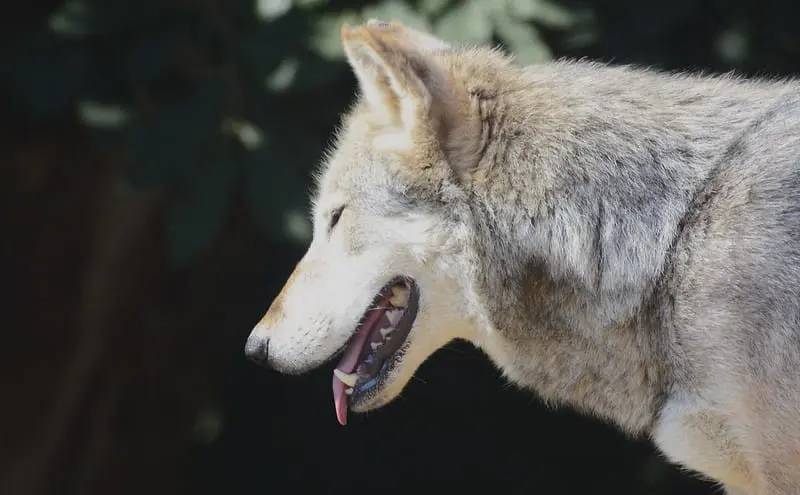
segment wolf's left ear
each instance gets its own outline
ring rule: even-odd
[[[405,27],[396,22],[389,23],[376,20],[370,20],[358,26],[343,25],[341,31],[341,37],[346,57],[357,79],[363,96],[369,104],[375,107],[382,107],[393,116],[400,117],[396,112],[402,112],[402,103],[427,104],[437,90],[434,86],[442,86],[447,84],[445,73],[434,61],[427,58],[429,51],[449,49],[447,44],[432,37]],[[408,99],[415,100],[411,102],[402,101]]]
[[[396,22],[389,23],[375,20],[371,20],[358,26],[342,26],[341,37],[347,59],[358,81],[362,96],[369,105],[383,112],[390,123],[396,126],[399,132],[390,138],[399,147],[419,144],[419,140],[428,140],[435,135],[445,153],[456,152],[449,144],[454,141],[464,143],[463,134],[471,128],[470,102],[466,89],[442,65],[433,52],[451,49],[448,44],[432,36],[406,27]],[[465,165],[459,157],[456,161],[460,166]]]

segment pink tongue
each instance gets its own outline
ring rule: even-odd
[[[345,426],[347,422],[347,413],[348,407],[347,396],[345,392],[345,384],[341,382],[338,378],[334,376],[333,381],[333,392],[335,408],[337,419],[340,425]]]
[[[345,373],[351,373],[355,371],[358,359],[361,352],[364,347],[371,330],[377,322],[384,315],[384,310],[373,310],[361,326],[355,337],[346,350],[342,358],[337,367],[341,371]],[[338,422],[343,426],[347,424],[348,396],[345,392],[347,386],[334,375],[332,384],[335,409]]]

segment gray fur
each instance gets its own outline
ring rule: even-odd
[[[476,271],[481,296],[494,324],[513,345],[513,365],[502,368],[515,382],[538,391],[546,400],[561,402],[613,421],[629,432],[651,433],[663,405],[675,395],[704,394],[731,417],[729,427],[741,451],[753,453],[754,470],[761,470],[759,494],[800,493],[800,98],[797,83],[663,74],[634,68],[607,67],[585,62],[560,62],[527,69],[521,79],[544,98],[526,101],[514,91],[494,102],[493,108],[507,107],[503,120],[485,115],[486,126],[503,125],[484,155],[485,180],[471,192],[474,262],[493,269]]]
[[[413,47],[394,26],[371,26],[347,36],[377,50],[376,57],[350,61],[365,74],[380,73],[382,67],[364,66],[383,56],[388,67],[418,75],[435,102],[447,81],[433,80],[440,72],[463,86],[462,102],[442,102],[444,137],[437,148],[415,143],[417,154],[388,154],[373,147],[365,136],[383,129],[370,114],[379,103],[360,103],[347,115],[335,149],[320,176],[316,222],[326,222],[326,196],[342,198],[355,215],[385,218],[425,217],[448,241],[434,247],[467,302],[465,323],[480,330],[463,336],[483,348],[508,378],[554,404],[563,404],[611,421],[630,434],[649,435],[670,459],[727,485],[731,494],[786,495],[800,492],[800,84],[795,81],[746,80],[732,76],[670,74],[634,67],[615,67],[584,61],[560,61],[522,68],[495,50],[435,45],[436,51]],[[368,233],[354,220],[345,227],[350,245],[367,252],[375,248]],[[384,396],[363,410],[384,404],[394,397]],[[427,270],[433,272],[433,261],[419,255]],[[389,90],[380,85],[370,88],[375,96]],[[461,108],[459,118],[446,118]]]

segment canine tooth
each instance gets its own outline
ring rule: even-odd
[[[395,310],[387,311],[386,316],[388,320],[393,327],[397,325],[401,318],[403,314],[402,310],[397,309]]]
[[[386,339],[393,330],[393,328],[389,327],[385,328],[383,328],[379,330],[383,338]]]
[[[358,374],[354,373],[347,374],[342,371],[338,369],[334,369],[334,375],[343,383],[349,387],[353,387],[358,379]]]
[[[392,290],[392,297],[388,300],[393,306],[398,307],[405,307],[407,302],[408,294],[406,289],[401,287],[394,286],[391,290]]]
[[[373,351],[376,351],[382,344],[379,342],[371,342],[370,345]]]
[[[353,389],[351,386],[350,388],[346,388],[345,391],[346,395],[352,395],[353,391]]]

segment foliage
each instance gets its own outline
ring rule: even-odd
[[[603,24],[587,6],[559,0],[395,0],[339,2],[331,0],[140,1],[135,4],[121,0],[68,0],[51,14],[46,24],[21,33],[8,47],[2,72],[16,110],[30,118],[45,119],[67,108],[74,109],[102,146],[110,147],[128,158],[126,176],[136,187],[165,187],[176,192],[165,227],[176,266],[183,266],[216,239],[238,190],[244,190],[244,197],[269,236],[307,242],[309,231],[305,211],[309,171],[316,165],[339,113],[353,96],[352,80],[344,63],[338,36],[340,24],[367,18],[396,19],[459,43],[497,43],[510,49],[522,63],[534,63],[553,57],[554,48],[568,54],[586,52],[605,43],[623,42],[618,51],[634,61],[656,57],[669,64],[664,46],[624,42],[631,35],[623,31],[598,42],[597,32]],[[654,39],[707,8],[701,0],[662,1],[624,6],[626,15]],[[748,46],[748,2],[738,1],[732,7],[715,45],[721,62],[744,63]],[[774,9],[770,38],[781,47],[796,46],[797,36],[781,11]]]
[[[338,37],[340,24],[373,17],[397,19],[454,40],[475,43],[491,42],[496,34],[528,62],[544,60],[551,54],[531,23],[535,21],[563,26],[571,23],[570,13],[542,0],[517,0],[505,2],[427,0],[415,5],[396,0],[358,2],[347,9],[325,0],[242,0],[199,2],[150,0],[133,3],[123,0],[70,0],[51,15],[47,24],[20,35],[3,67],[17,110],[33,118],[44,119],[72,107],[100,144],[127,157],[126,178],[137,188],[163,187],[174,193],[165,227],[176,267],[184,266],[218,237],[238,188],[269,236],[307,242],[309,230],[305,213],[309,171],[317,164],[338,115],[352,96],[352,79],[345,65]]]
[[[717,20],[709,20],[713,2],[659,0],[637,3],[610,1],[597,5],[564,0],[211,0],[202,2],[193,0],[67,0],[43,24],[22,32],[7,46],[0,71],[15,111],[31,119],[46,119],[64,110],[75,111],[100,145],[126,157],[126,178],[138,188],[164,188],[174,193],[165,228],[176,267],[184,266],[216,240],[235,199],[242,197],[270,237],[307,243],[309,234],[306,206],[309,171],[316,166],[339,114],[353,96],[353,80],[344,63],[338,36],[340,24],[373,17],[399,20],[456,42],[501,44],[511,50],[522,63],[535,63],[559,55],[614,55],[620,60],[675,66],[695,64],[715,69],[740,68],[788,69],[782,62],[797,54],[798,38],[786,10],[799,9],[770,2],[760,13],[763,23],[751,21],[757,3],[743,0],[730,1]],[[686,26],[705,21],[706,25],[694,37],[685,35]]]

